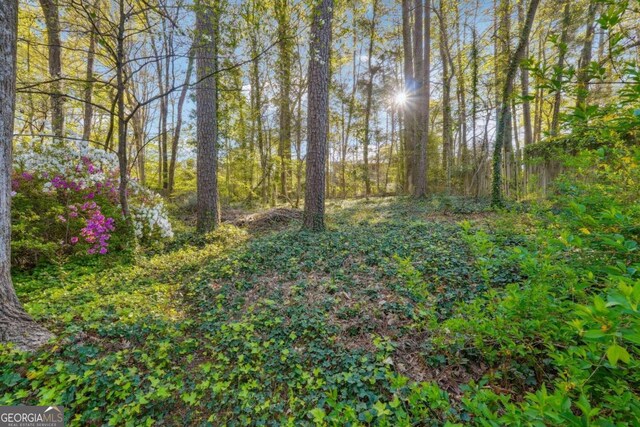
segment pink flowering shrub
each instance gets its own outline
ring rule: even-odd
[[[145,241],[172,236],[171,228],[161,198],[133,181],[129,190],[133,228],[128,227],[122,216],[118,195],[118,177],[117,160],[114,155],[90,147],[85,143],[72,143],[62,147],[46,146],[37,148],[29,147],[18,149],[14,159],[14,170],[12,182],[12,258],[15,266],[24,268],[34,265],[41,260],[52,260],[62,255],[79,254],[94,256],[104,255],[114,249],[120,249],[129,246],[134,236]]]

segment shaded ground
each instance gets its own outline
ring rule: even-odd
[[[140,259],[133,264],[52,266],[15,278],[17,290],[29,311],[61,337],[56,344],[31,357],[0,349],[0,403],[65,404],[71,424],[86,425],[143,425],[161,421],[166,425],[314,424],[324,417],[316,410],[367,423],[379,420],[399,397],[422,393],[421,381],[434,381],[455,399],[461,392],[459,386],[481,378],[489,369],[483,361],[451,360],[430,339],[433,329],[453,314],[455,305],[473,301],[487,289],[456,221],[469,217],[483,221],[490,220],[484,203],[457,199],[424,201],[386,199],[330,202],[327,232],[320,234],[299,233],[299,212],[289,210],[273,211],[233,220],[260,238],[228,224],[204,239],[185,232],[163,253]],[[416,403],[402,410],[411,422],[442,424],[448,412],[433,412]],[[518,280],[517,274],[505,270],[504,283]],[[279,231],[263,234],[270,225]]]

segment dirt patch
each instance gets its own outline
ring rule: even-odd
[[[456,223],[460,221],[466,220],[471,221],[485,221],[495,216],[495,212],[482,212],[466,214],[461,213],[433,212],[425,215],[424,218],[430,221],[439,222],[443,222]]]
[[[244,209],[226,207],[221,210],[221,222],[227,222],[232,224],[237,221],[249,215],[248,211]]]
[[[423,351],[421,349],[421,344],[426,338],[426,333],[406,337],[399,342],[397,348],[392,357],[396,370],[400,373],[417,382],[431,381],[437,383],[441,389],[448,392],[452,398],[457,400],[461,398],[463,394],[460,388],[461,385],[467,384],[472,380],[477,382],[491,369],[483,363],[462,365],[455,364],[451,365],[444,365],[436,367],[428,365],[424,359]]]
[[[269,210],[246,215],[239,215],[234,218],[230,216],[228,222],[233,225],[240,227],[246,227],[252,230],[281,229],[287,226],[292,222],[302,219],[302,211],[294,209],[284,208],[275,208]]]

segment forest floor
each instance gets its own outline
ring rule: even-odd
[[[438,326],[485,295],[489,287],[499,288],[521,280],[517,268],[508,262],[492,265],[491,278],[469,248],[464,229],[490,226],[497,220],[485,202],[468,199],[436,199],[420,202],[402,197],[328,202],[328,231],[320,234],[300,233],[299,213],[285,209],[279,214],[237,219],[202,238],[186,226],[178,231],[175,241],[155,252],[107,261],[81,261],[41,267],[29,273],[14,274],[15,287],[30,314],[58,335],[55,343],[31,355],[0,349],[0,403],[64,404],[71,425],[141,425],[159,423],[169,425],[321,424],[331,419],[381,423],[400,424],[401,419],[444,424],[469,385],[496,374],[479,350],[453,351]],[[521,393],[532,380],[525,375],[517,382],[491,381],[489,387],[508,394]],[[438,409],[433,393],[444,394],[453,406]],[[523,237],[509,236],[513,242]]]

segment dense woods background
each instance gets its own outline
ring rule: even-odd
[[[481,196],[490,193],[493,150],[505,79],[513,79],[507,106],[506,138],[501,150],[502,191],[510,198],[524,198],[544,192],[548,182],[557,175],[559,166],[552,156],[542,154],[548,146],[561,144],[568,132],[566,117],[590,113],[586,107],[612,105],[631,78],[627,65],[639,60],[636,3],[595,1],[541,2],[512,78],[508,67],[528,16],[529,5],[522,1],[468,1],[398,2],[378,0],[340,2],[335,5],[330,65],[328,133],[326,155],[326,193],[328,197],[440,193]],[[219,190],[222,203],[301,204],[305,182],[303,165],[307,155],[307,121],[310,3],[286,1],[221,1],[211,5],[215,28],[210,28],[215,64],[207,74],[198,58],[204,39],[199,42],[193,4],[181,2],[142,3],[136,2],[95,3],[59,1],[21,2],[20,13],[16,142],[82,138],[109,151],[127,150],[126,167],[133,178],[175,198],[194,188],[194,149],[198,140],[196,114],[215,114],[217,126],[204,132],[217,143]],[[209,74],[215,74],[216,114],[195,109],[198,83]],[[126,147],[118,147],[121,135]]]

